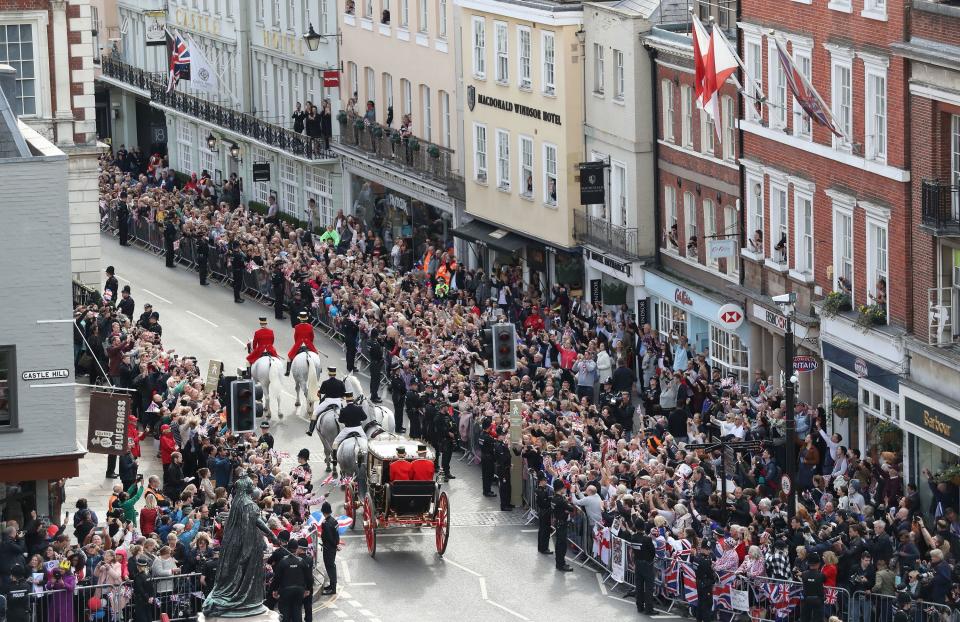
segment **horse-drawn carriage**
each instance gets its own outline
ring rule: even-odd
[[[356,510],[362,508],[363,529],[369,554],[374,557],[376,553],[377,530],[393,528],[433,528],[435,532],[435,544],[438,555],[443,555],[447,547],[450,529],[450,505],[446,492],[441,490],[440,475],[435,473],[428,479],[394,479],[399,469],[391,468],[394,462],[415,460],[430,461],[431,467],[436,454],[432,448],[402,436],[389,433],[383,433],[368,441],[368,449],[362,475],[349,483],[345,490],[345,504],[347,515],[356,520]],[[361,503],[361,482],[366,490]]]

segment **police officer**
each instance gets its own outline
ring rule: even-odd
[[[16,563],[10,571],[12,579],[0,593],[6,600],[6,622],[30,622],[30,601],[31,585],[26,579],[28,573],[22,564]]]
[[[292,547],[290,544],[291,536],[289,530],[282,530],[276,535],[280,545],[271,553],[266,563],[270,566],[275,581],[278,564],[289,555],[291,555],[290,548],[295,548],[296,541]],[[274,591],[274,587],[275,583],[271,583],[271,588],[265,596],[265,604],[267,608],[272,610],[277,608],[279,593]]]
[[[403,425],[403,413],[405,404],[406,392],[406,384],[401,373],[401,367],[400,362],[395,360],[392,365],[389,388],[392,398],[394,411],[395,427],[395,432],[400,433],[407,432]]]
[[[511,502],[512,485],[511,487],[511,453],[507,438],[497,439],[494,451],[494,457],[497,475],[499,479],[499,491],[501,511],[512,511],[515,507]]]
[[[713,568],[712,559],[712,552],[707,540],[703,540],[698,554],[693,556],[691,561],[695,566],[695,577],[698,599],[696,616],[697,622],[711,622],[713,615],[713,588],[716,581],[716,574]]]
[[[912,622],[915,618],[913,601],[908,593],[904,592],[897,593],[897,602],[893,618],[893,622]]]
[[[309,310],[298,287],[293,290],[293,297],[289,303],[288,307],[288,311],[291,327],[295,327],[298,322],[298,317],[300,313]]]
[[[151,562],[146,556],[140,555],[136,561],[137,571],[134,577],[133,597],[134,607],[134,622],[153,622],[156,608],[156,598],[155,583],[150,580],[149,566]]]
[[[243,277],[246,261],[246,255],[241,251],[239,243],[235,241],[233,244],[233,249],[230,255],[230,261],[233,283],[234,299],[235,303],[243,303],[242,293],[243,289]]]
[[[636,569],[636,605],[638,612],[648,615],[654,615],[653,601],[654,581],[654,563],[656,548],[652,538],[649,534],[652,525],[640,524],[637,533],[633,536],[635,565]]]
[[[371,402],[378,404],[382,402],[380,395],[380,386],[383,376],[384,358],[383,345],[377,328],[372,328],[370,334],[369,358],[370,390]]]
[[[175,255],[174,244],[178,236],[177,221],[176,217],[172,217],[168,216],[163,234],[164,240],[166,267],[170,268],[174,268],[174,259]]]
[[[197,256],[199,276],[199,281],[202,286],[208,285],[207,281],[209,256],[210,249],[208,237],[202,234],[198,235],[197,246]]]
[[[479,440],[481,452],[481,475],[482,479],[483,495],[487,497],[492,497],[497,495],[491,490],[495,469],[495,460],[496,440],[495,436],[490,429],[490,424],[488,420],[484,420]]]
[[[421,422],[422,410],[424,406],[424,401],[419,392],[419,382],[415,377],[411,382],[405,398],[405,410],[410,423],[410,431],[409,436],[412,438],[420,438],[422,433],[421,430]]]
[[[283,273],[283,262],[279,260],[274,263],[274,270],[271,278],[271,282],[274,301],[275,315],[275,319],[284,320],[284,315],[283,311],[284,307],[285,287],[286,279]]]
[[[321,524],[320,534],[321,538],[323,563],[329,582],[328,586],[322,590],[322,594],[327,595],[335,594],[337,590],[337,573],[335,561],[340,539],[337,520],[332,515],[332,508],[329,502],[325,501],[321,506],[321,512],[324,518]]]
[[[454,440],[456,435],[456,431],[452,417],[445,409],[440,409],[436,414],[433,425],[434,443],[437,450],[436,462],[442,470],[446,479],[448,480],[457,479],[450,473],[450,465]]]
[[[274,578],[273,596],[277,599],[280,613],[284,622],[303,622],[303,606],[304,598],[309,595],[313,580],[309,565],[302,559],[308,542],[304,537],[294,542],[291,538],[292,554],[286,556],[277,563]]]
[[[117,201],[116,212],[118,226],[119,242],[120,246],[129,246],[128,240],[129,234],[128,232],[130,212],[126,202],[126,192],[121,192],[119,200]]]
[[[538,518],[538,552],[545,555],[553,553],[549,548],[549,543],[551,524],[551,491],[547,484],[547,480],[544,474],[540,473],[538,477],[538,486],[535,492],[535,502]]]
[[[808,569],[801,574],[801,579],[803,591],[803,601],[801,605],[801,622],[821,622],[824,617],[824,599],[825,595],[824,584],[824,578],[820,568],[822,562],[818,553],[812,553],[807,556]]]
[[[273,449],[275,443],[275,439],[270,432],[270,423],[266,420],[262,420],[259,425],[261,432],[261,434],[257,441],[257,446],[266,444],[268,448]]]
[[[357,371],[355,361],[356,361],[359,331],[356,315],[351,314],[343,318],[341,325],[341,331],[344,338],[346,366],[348,374]]]
[[[553,484],[554,495],[551,500],[551,508],[554,524],[554,538],[555,566],[558,571],[567,572],[573,571],[572,567],[566,563],[567,537],[567,527],[569,514],[574,511],[574,506],[568,501],[568,494],[565,489],[563,481],[556,479]]]

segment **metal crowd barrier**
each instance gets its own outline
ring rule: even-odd
[[[898,608],[895,596],[858,591],[853,594],[851,604],[849,622],[893,622],[894,616]],[[910,622],[952,622],[960,617],[960,613],[945,605],[919,600],[912,602],[913,614]]]
[[[126,581],[119,585],[78,585],[72,590],[50,590],[32,594],[30,600],[30,622],[72,622],[76,620],[99,620],[105,622],[125,622],[134,619],[133,592],[133,581]],[[149,580],[156,585],[157,591],[152,620],[159,620],[162,613],[167,614],[171,622],[196,620],[202,606],[203,596],[200,584],[200,574],[185,574],[168,577],[156,577]]]

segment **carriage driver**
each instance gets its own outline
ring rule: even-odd
[[[346,404],[341,410],[338,419],[344,426],[335,439],[332,447],[333,451],[337,450],[341,442],[352,432],[357,432],[359,436],[358,441],[365,450],[366,448],[366,437],[362,425],[367,417],[363,409],[354,402],[354,396],[352,392],[346,392],[344,397]]]
[[[343,408],[343,399],[346,393],[346,389],[343,381],[336,377],[337,373],[337,369],[334,365],[327,368],[328,374],[328,379],[321,384],[318,391],[318,397],[321,398],[314,410],[307,433],[308,436],[312,435],[316,427],[319,415],[332,407]]]

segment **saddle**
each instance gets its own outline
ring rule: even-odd
[[[362,437],[361,433],[360,433],[356,431],[352,431],[342,440],[344,441],[350,438],[360,438]]]
[[[364,431],[370,439],[374,438],[386,431],[382,427],[378,421],[374,420],[369,420],[363,427]]]
[[[306,345],[301,344],[301,345],[298,350],[298,353],[303,353],[308,351],[308,349]]]
[[[264,351],[260,354],[259,358],[267,357],[271,357],[272,356],[269,351]]]

